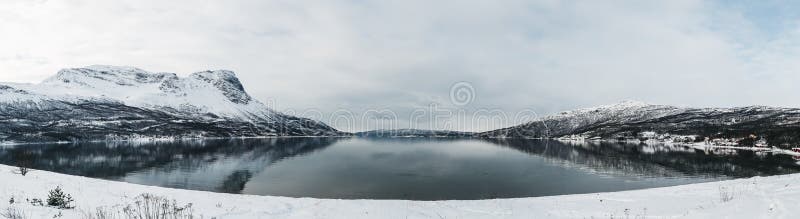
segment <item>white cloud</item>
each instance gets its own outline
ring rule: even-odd
[[[205,1],[22,1],[12,0],[0,4],[0,81],[38,82],[62,68],[97,64],[130,65],[154,71],[166,71],[184,74],[207,69],[230,69],[236,71],[251,94],[262,101],[274,102],[279,110],[314,108],[328,115],[341,108],[363,111],[370,108],[395,110],[402,117],[407,117],[415,108],[437,103],[447,107],[450,85],[461,80],[474,84],[478,96],[469,108],[498,108],[512,113],[529,107],[542,114],[578,107],[635,99],[657,103],[696,106],[730,106],[760,104],[796,107],[800,93],[794,91],[799,65],[798,24],[789,21],[776,32],[765,32],[743,7],[729,7],[713,2],[689,1],[495,1]],[[491,128],[459,126],[455,128],[470,130]]]

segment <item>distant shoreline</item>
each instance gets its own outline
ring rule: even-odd
[[[158,137],[148,138],[118,139],[97,140],[77,141],[61,141],[39,142],[0,142],[0,146],[32,145],[47,144],[65,144],[88,143],[121,142],[136,142],[147,143],[180,141],[193,140],[214,140],[237,139],[260,139],[283,138],[381,138],[445,138],[482,139],[518,139],[541,140],[551,140],[569,142],[609,142],[626,143],[661,144],[666,144],[680,146],[702,150],[707,149],[727,149],[744,150],[768,152],[784,154],[794,156],[800,156],[800,153],[785,149],[781,149],[776,147],[755,147],[735,146],[709,145],[702,143],[664,142],[635,141],[621,141],[613,139],[574,139],[552,138],[531,138],[509,137],[489,137],[467,136],[367,136],[345,135],[339,136],[253,136],[231,137],[191,137],[169,138],[162,138]]]
[[[96,140],[62,141],[56,141],[34,142],[0,142],[0,146],[30,145],[49,144],[65,144],[88,143],[120,142],[141,142],[145,143],[152,142],[167,142],[174,141],[197,140],[213,140],[236,139],[260,139],[283,138],[348,138],[354,136],[343,135],[345,136],[257,136],[235,137],[191,137],[169,138],[147,138],[125,139],[118,139]]]

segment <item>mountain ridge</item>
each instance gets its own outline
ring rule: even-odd
[[[89,140],[151,138],[289,136],[337,136],[350,135],[376,137],[386,136],[516,138],[555,138],[573,136],[585,138],[630,139],[640,138],[642,133],[654,133],[696,136],[702,138],[725,138],[741,140],[755,136],[765,138],[775,145],[796,145],[800,143],[800,109],[796,108],[761,106],[701,108],[679,107],[630,101],[560,112],[518,125],[489,131],[476,133],[441,130],[377,130],[354,133],[342,132],[321,122],[279,113],[250,96],[234,72],[226,70],[211,70],[196,72],[182,78],[175,73],[151,72],[133,67],[94,65],[80,68],[66,68],[38,84],[0,83],[0,142],[84,141]]]
[[[268,136],[329,136],[348,135],[321,122],[292,116],[277,112],[251,97],[232,71],[220,70],[196,72],[186,77],[180,77],[173,73],[155,73],[132,67],[95,65],[81,68],[70,68],[61,70],[55,75],[37,84],[0,83],[0,142],[72,141],[164,137],[172,138],[191,137],[245,137]]]
[[[641,102],[621,102],[623,103],[566,111],[547,116],[522,124],[510,127],[478,133],[476,137],[503,138],[556,138],[568,136],[580,136],[584,138],[623,139],[635,139],[640,137],[640,133],[649,132],[678,135],[693,135],[698,137],[741,139],[752,138],[752,136],[763,137],[776,145],[788,146],[800,144],[800,109],[794,108],[759,106],[734,107],[730,108],[705,108],[677,107],[665,105],[648,104]]]

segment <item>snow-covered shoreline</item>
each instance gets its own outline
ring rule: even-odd
[[[695,144],[685,144],[681,146],[684,146],[702,150],[711,149],[725,149],[744,150],[748,150],[760,152],[766,152],[782,154],[793,156],[800,156],[800,153],[791,150],[781,149],[774,147],[753,147],[733,146],[711,145],[705,145],[701,143]]]
[[[165,188],[102,180],[35,170],[24,176],[14,173],[15,167],[0,164],[0,213],[5,213],[9,207],[19,210],[29,218],[49,218],[61,214],[63,218],[82,218],[99,207],[118,210],[134,201],[134,197],[147,193],[174,199],[180,204],[192,203],[195,217],[207,218],[514,218],[762,218],[790,218],[797,215],[796,209],[800,209],[800,174],[763,177],[632,191],[526,198],[461,201],[347,200],[300,198],[228,194]],[[48,191],[58,186],[74,197],[76,209],[60,210],[53,208],[33,206],[24,200],[33,198],[46,199]],[[17,201],[13,204],[8,203],[12,197]]]
[[[0,146],[36,145],[49,144],[67,144],[90,143],[107,143],[122,142],[145,143],[170,142],[190,141],[197,140],[213,140],[236,139],[261,139],[284,138],[349,138],[354,136],[344,135],[338,136],[247,136],[225,137],[176,137],[172,138],[170,137],[144,137],[140,138],[118,139],[91,140],[81,141],[56,141],[46,142],[48,141],[40,142],[12,142],[0,141]]]
[[[792,150],[778,148],[774,146],[770,147],[735,146],[731,145],[716,145],[705,142],[695,142],[691,143],[666,141],[643,141],[637,140],[625,141],[621,141],[614,139],[597,139],[575,138],[551,138],[547,140],[553,140],[562,142],[575,143],[598,142],[627,143],[654,145],[659,145],[678,146],[702,150],[725,149],[742,150],[746,150],[758,152],[765,152],[795,156],[800,156],[800,152],[796,152]],[[544,138],[530,138],[533,139],[546,139]]]

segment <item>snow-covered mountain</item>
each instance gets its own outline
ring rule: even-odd
[[[641,132],[650,132],[725,138],[740,138],[752,135],[767,137],[773,145],[800,143],[800,109],[757,106],[730,108],[685,108],[631,101],[626,101],[621,103],[558,113],[516,126],[476,134],[482,137],[511,137],[534,138],[560,137],[574,135],[578,135],[588,138],[596,137],[605,138],[636,138]]]
[[[186,77],[179,77],[173,73],[154,73],[131,67],[99,66],[65,69],[38,84],[0,83],[0,142],[65,141],[138,138],[143,137],[221,137],[244,136],[293,136],[302,135],[327,136],[345,134],[320,122],[286,115],[275,111],[248,95],[234,72],[223,70],[198,72]]]

